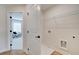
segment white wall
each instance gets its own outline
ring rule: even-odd
[[[7,22],[6,16],[7,18],[6,13],[6,6],[4,5],[0,5],[0,52],[2,52],[8,50],[8,43],[7,30],[7,24],[6,26]]]
[[[63,40],[67,41],[67,47],[66,51],[67,51],[71,54],[79,54],[79,46],[78,48],[79,42],[79,25],[78,27],[79,23],[79,13],[78,15],[79,11],[79,5],[56,5],[55,7],[50,9],[47,11],[46,11],[44,15],[45,15],[45,26],[44,24],[45,28],[44,31],[45,29],[45,36],[43,37],[45,37],[43,41],[44,44],[53,49],[61,49],[60,45],[60,41]],[[76,35],[76,38],[73,39],[73,35]],[[51,33],[48,33],[48,30],[51,30]]]

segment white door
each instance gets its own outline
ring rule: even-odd
[[[23,48],[23,44],[22,31],[22,23],[23,17],[22,13],[16,12],[11,12],[9,13],[10,21],[10,48],[11,50],[18,49],[22,49]]]
[[[40,45],[41,41],[40,43],[42,37],[41,34],[41,21],[40,23],[41,20],[40,11],[38,11],[36,7],[32,5],[27,5],[27,10],[28,14],[27,12],[27,18],[25,19],[28,19],[24,21],[28,23],[26,23],[27,25],[26,31],[27,30],[30,32],[26,34],[28,35],[26,35],[27,37],[26,36],[27,42],[27,48],[30,54],[35,55],[39,55],[41,53],[41,49]]]

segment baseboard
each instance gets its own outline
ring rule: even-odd
[[[9,49],[5,49],[7,50],[2,50],[1,49],[0,54],[5,53],[11,50]]]
[[[27,51],[29,50],[22,50],[29,55],[31,54]]]
[[[10,51],[10,49],[5,49],[7,50],[0,50],[0,53],[7,51]]]

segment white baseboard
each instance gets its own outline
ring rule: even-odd
[[[22,50],[27,53],[26,54],[30,55],[29,51],[28,50]]]
[[[0,50],[0,53],[7,51],[11,50],[10,49],[6,49],[4,50]]]

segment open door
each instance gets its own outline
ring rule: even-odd
[[[9,36],[10,40],[9,38],[10,42],[10,50],[22,50],[23,48],[23,37],[22,33],[23,35],[22,29],[23,15],[23,13],[21,12],[9,12],[9,16],[10,26],[9,25],[10,31]]]

